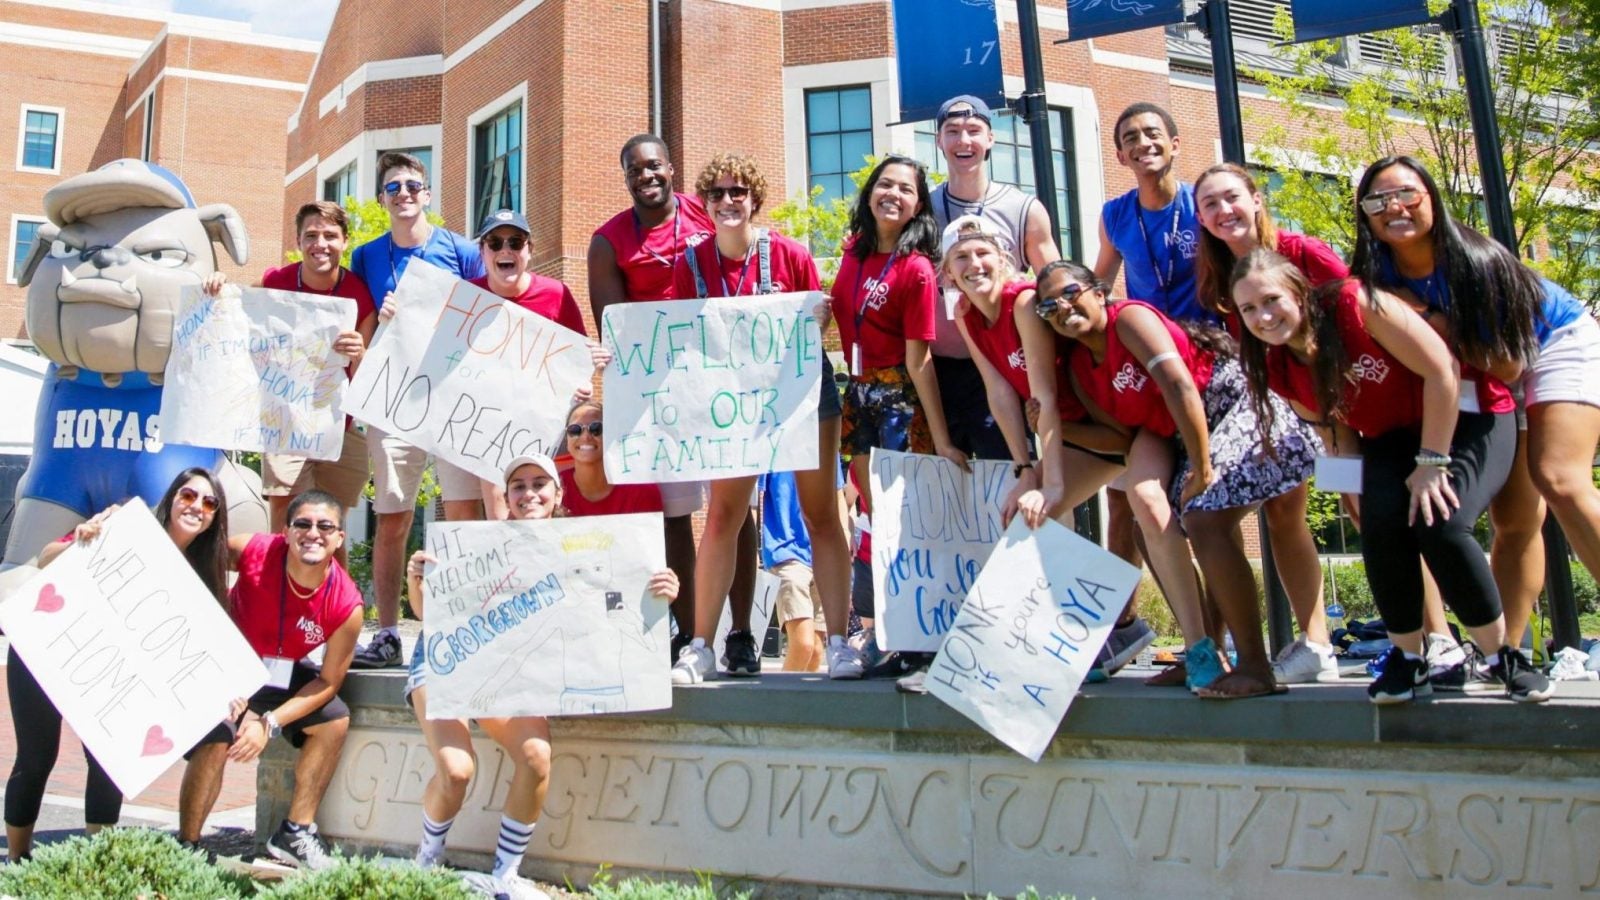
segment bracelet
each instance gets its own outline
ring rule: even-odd
[[[1448,468],[1452,462],[1452,456],[1423,448],[1419,450],[1413,461],[1419,467],[1428,466],[1426,467]]]
[[[1030,460],[1026,462],[1013,464],[1013,477],[1019,478],[1024,470],[1030,470],[1034,468],[1034,462]]]

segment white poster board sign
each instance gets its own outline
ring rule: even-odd
[[[126,796],[138,795],[228,714],[231,699],[250,696],[268,679],[265,667],[145,505],[135,497],[105,521],[101,535],[89,545],[74,544],[0,603],[0,625],[14,648],[56,708]]]
[[[951,627],[962,603],[1003,531],[1001,523],[1002,504],[1015,479],[1010,461],[972,461],[969,473],[940,457],[874,449],[870,457],[872,566],[877,615],[875,622],[876,640],[882,650],[933,652]]]
[[[575,390],[591,383],[593,370],[586,337],[419,260],[410,262],[391,299],[397,311],[393,319],[381,326],[349,389],[346,409],[352,416],[497,484],[501,482],[503,466],[516,456],[531,453],[554,454]]]
[[[614,304],[606,308],[600,333],[616,357],[604,372],[605,469],[613,483],[655,483],[722,479],[778,471],[809,470],[818,467],[818,401],[823,351],[820,331],[812,310],[827,297],[819,292],[796,292],[763,296]]]
[[[164,378],[161,407],[162,439],[167,443],[298,456],[327,460],[337,459],[342,452],[347,358],[332,350],[338,334],[355,329],[356,303],[348,299],[253,287],[228,287],[219,298],[206,295],[196,287],[186,287]]]
[[[653,513],[528,521],[436,523],[428,526],[427,544],[436,561],[425,570],[424,639],[428,718],[534,715],[577,715],[670,708],[668,603],[647,592],[649,576],[666,567],[661,515]]]
[[[1016,516],[971,589],[952,628],[945,636],[927,676],[928,692],[969,718],[1016,751],[1036,762],[1049,744],[1139,579],[1139,570],[1051,519],[1032,532]]]

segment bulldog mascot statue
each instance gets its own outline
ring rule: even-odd
[[[236,533],[269,530],[256,474],[231,462],[219,450],[163,444],[160,437],[161,384],[170,350],[183,287],[198,284],[216,270],[215,241],[240,265],[248,259],[247,235],[240,215],[228,204],[197,206],[189,190],[172,172],[142,160],[122,159],[59,183],[44,195],[48,223],[41,226],[17,280],[28,288],[25,315],[30,338],[52,363],[36,411],[33,458],[18,488],[18,501],[1,568],[8,569],[30,562],[40,549],[103,508],[137,495],[154,507],[175,475],[189,466],[205,466],[218,474],[230,503],[229,526]]]

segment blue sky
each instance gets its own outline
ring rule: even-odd
[[[250,23],[256,33],[317,40],[324,39],[337,4],[334,0],[100,0],[111,5],[163,10]]]

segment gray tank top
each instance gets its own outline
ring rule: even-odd
[[[1021,254],[1025,243],[1025,231],[1028,212],[1037,199],[1013,186],[991,182],[983,198],[971,202],[948,194],[947,184],[940,184],[931,192],[931,205],[940,233],[953,220],[967,214],[977,215],[997,225],[1002,249],[1008,254],[1015,269],[1020,273],[1028,267]],[[936,336],[931,346],[934,356],[969,358],[970,354],[948,312],[951,304],[942,299],[936,317]]]

